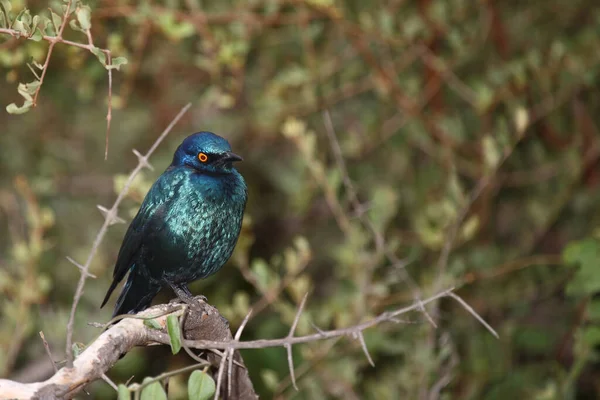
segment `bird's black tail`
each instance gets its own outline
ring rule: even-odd
[[[149,280],[148,278],[137,273],[136,268],[133,268],[128,277],[127,281],[122,290],[117,300],[113,313],[113,317],[123,314],[134,314],[147,308],[161,288],[161,286]]]

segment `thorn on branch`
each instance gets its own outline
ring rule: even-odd
[[[85,267],[77,262],[72,258],[68,256],[67,255],[66,259],[78,268],[81,272],[83,274],[88,277],[95,279],[97,278],[96,276],[88,272]]]
[[[42,330],[41,332],[40,330],[39,334],[42,340],[44,347],[49,358],[51,362],[55,373],[59,370],[58,369],[54,360],[48,343]]]
[[[145,168],[147,168],[152,171],[154,171],[154,167],[149,163],[147,157],[143,155],[138,151],[136,149],[132,149],[133,152],[136,156],[140,165]]]
[[[118,216],[116,211],[113,207],[110,210],[105,207],[101,205],[97,205],[97,207],[108,222],[109,226],[111,226],[120,223],[125,223],[126,221]]]
[[[461,304],[464,308],[484,326],[492,335],[499,339],[499,335],[473,308],[460,297],[452,292],[448,292],[447,296],[451,297]]]
[[[372,367],[375,367],[374,361],[372,359],[370,355],[364,339],[363,333],[360,329],[355,335],[356,337],[359,341],[362,347],[364,353]]]
[[[232,374],[233,367],[234,349],[231,349],[229,353],[228,372],[228,396],[231,396]],[[242,332],[248,322],[250,317],[252,313],[252,309],[250,309],[235,334],[234,338],[234,342],[239,342]]]
[[[289,332],[286,338],[290,339],[294,337],[294,333],[297,327],[300,317],[305,305],[307,299],[308,291],[304,296],[299,307]],[[290,375],[294,387],[297,391],[299,390],[296,383],[293,361],[292,349],[292,345],[290,343],[286,343],[284,347],[286,348],[288,361],[288,366],[290,371]]]

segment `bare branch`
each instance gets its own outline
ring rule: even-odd
[[[200,349],[226,349],[230,348],[239,349],[256,349],[272,347],[283,347],[302,343],[306,343],[345,336],[350,336],[385,322],[395,322],[398,315],[405,314],[411,311],[420,310],[420,305],[416,302],[408,306],[392,311],[387,311],[371,319],[359,324],[350,327],[327,331],[320,330],[319,332],[303,336],[288,336],[278,339],[262,339],[250,341],[242,341],[238,342],[228,341],[224,342],[201,340],[187,341],[187,345],[193,348]],[[444,297],[448,297],[452,292],[453,288],[441,292],[422,301],[423,305],[426,305]],[[158,342],[168,344],[168,336],[158,333],[151,338]]]
[[[7,380],[0,380],[0,398],[57,397],[72,396],[89,383],[102,377],[122,355],[136,346],[160,344],[169,345],[170,339],[165,328],[159,330],[150,328],[143,323],[144,319],[156,319],[161,326],[165,327],[167,314],[181,314],[181,305],[163,304],[151,308],[133,316],[122,316],[123,320],[106,330],[75,359],[73,366],[60,369],[54,376],[43,382],[23,384]],[[240,357],[237,349],[258,349],[270,347],[284,347],[288,352],[288,360],[292,376],[294,376],[293,365],[290,354],[292,345],[346,336],[358,338],[369,362],[374,365],[363,337],[363,331],[385,322],[394,322],[397,316],[420,309],[420,307],[444,297],[451,297],[461,304],[497,337],[497,333],[460,298],[449,289],[424,300],[396,310],[385,312],[372,319],[351,327],[327,331],[320,330],[316,333],[303,336],[293,336],[305,305],[307,296],[303,297],[288,336],[278,339],[265,339],[249,341],[240,341],[241,334],[249,319],[249,313],[233,338],[225,321],[215,308],[203,302],[199,302],[199,306],[190,308],[195,312],[189,314],[186,320],[184,337],[194,337],[194,340],[184,339],[185,345],[192,348],[212,350],[221,349],[217,385],[217,396],[221,387],[227,358]],[[238,397],[246,399],[256,399],[255,395],[243,364],[234,361],[246,375],[235,374],[237,385],[245,385],[245,388],[235,387]],[[194,367],[206,365],[204,361]],[[229,370],[234,369],[230,363]]]
[[[215,393],[214,400],[218,400],[219,398],[220,390],[224,373],[224,369],[225,363],[226,362],[229,355],[229,349],[225,349],[227,350],[223,352],[223,355],[220,362],[218,370],[218,374],[216,384],[216,388]]]
[[[117,197],[111,209],[107,211],[104,222],[97,235],[94,241],[85,263],[81,268],[81,273],[76,290],[67,326],[67,335],[66,344],[67,364],[70,368],[73,364],[72,341],[74,321],[76,309],[82,295],[85,282],[89,274],[89,268],[103,238],[112,222],[116,216],[118,207],[126,195],[134,179],[137,175],[148,163],[148,159],[163,140],[170,132],[192,105],[189,102],[176,116],[157,139],[148,151],[145,156],[138,157],[139,161],[138,164],[130,174],[123,188]]]
[[[372,359],[368,351],[368,349],[366,345],[362,331],[356,333],[356,335],[362,347],[364,353],[372,367],[375,367],[374,361]]]
[[[106,374],[102,374],[101,377],[102,381],[103,380],[116,391],[118,392],[118,387]]]
[[[79,268],[81,272],[87,274],[87,276],[92,278],[94,279],[98,278],[96,276],[90,273],[85,271],[85,269],[82,265],[77,262],[72,258],[68,256],[67,255],[66,259],[78,268]]]
[[[300,317],[305,305],[307,299],[308,293],[306,293],[303,298],[297,312],[292,325],[288,334],[287,339],[290,339],[294,337],[294,333],[297,327]],[[292,383],[295,389],[298,390],[297,384],[296,383],[293,362],[292,347],[290,343],[284,345],[286,349],[287,353],[288,365],[290,371],[290,375],[292,380]]]
[[[162,304],[146,310],[134,316],[125,318],[117,324],[112,325],[84,350],[74,361],[73,367],[65,367],[61,369],[50,378],[45,381],[25,384],[7,380],[0,380],[0,399],[25,398],[60,398],[71,397],[88,384],[99,379],[103,379],[103,375],[116,363],[121,356],[136,346],[143,346],[159,344],[168,345],[169,337],[165,327],[161,330],[153,329],[143,324],[145,319],[156,319],[159,325],[166,327],[166,319],[168,315],[181,313],[181,305]],[[187,319],[186,330],[188,337],[202,337],[223,342],[223,332],[230,332],[226,322],[218,313],[215,308],[202,302]],[[241,399],[256,399],[251,383],[247,378],[235,374],[236,393],[242,393]],[[208,365],[207,360],[182,369],[168,372],[152,379],[159,380],[186,371],[199,368]],[[244,391],[238,390],[240,386],[244,386]],[[154,340],[160,336],[160,340]]]
[[[499,340],[499,335],[473,308],[460,297],[454,293],[449,293],[448,296],[451,297],[457,301],[472,315],[494,336]]]
[[[48,343],[42,330],[41,332],[40,330],[39,334],[43,342],[44,347],[53,367],[55,374],[58,370],[58,369],[54,360]]]
[[[233,350],[230,350],[228,368],[228,395],[231,396],[232,373],[233,365]],[[249,320],[250,317],[253,311],[250,309],[235,334],[234,340],[238,342],[244,329]]]

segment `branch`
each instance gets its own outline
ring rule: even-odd
[[[497,333],[478,316],[475,311],[449,289],[407,307],[385,312],[372,319],[350,327],[327,331],[317,330],[317,333],[301,336],[293,336],[296,327],[305,304],[306,296],[300,306],[288,335],[279,339],[265,339],[249,341],[240,341],[241,332],[249,319],[248,315],[233,338],[226,319],[222,317],[216,308],[200,300],[190,306],[183,328],[184,345],[190,348],[209,350],[214,351],[208,358],[212,365],[218,365],[218,390],[225,399],[257,399],[256,395],[238,349],[261,349],[269,347],[284,347],[287,351],[291,374],[294,376],[290,354],[292,345],[346,336],[353,338],[357,338],[368,360],[372,363],[363,338],[363,331],[386,322],[398,322],[397,316],[416,310],[420,310],[422,306],[445,297],[455,299],[480,321],[497,338]],[[117,317],[123,319],[106,330],[76,358],[72,367],[64,367],[53,376],[45,381],[25,384],[7,380],[0,380],[0,399],[25,398],[59,398],[73,395],[95,380],[102,379],[107,371],[118,361],[121,356],[136,346],[146,346],[159,344],[170,345],[170,339],[166,331],[166,318],[172,314],[182,314],[182,305],[170,303],[155,306],[134,316],[128,315]],[[144,324],[144,320],[154,319],[163,329],[154,329]],[[228,360],[228,382],[222,382]],[[203,364],[195,364],[199,369]],[[170,376],[174,371],[164,376]],[[224,350],[219,352],[214,349]]]
[[[146,310],[131,318],[126,317],[105,331],[76,358],[72,368],[64,367],[46,381],[25,384],[7,380],[0,380],[0,399],[31,398],[58,398],[71,397],[92,382],[103,378],[108,370],[118,361],[121,356],[137,346],[145,346],[159,344],[169,345],[170,341],[166,329],[166,319],[168,315],[181,312],[181,305],[171,303],[158,305]],[[203,302],[198,302],[187,316],[183,337],[194,339],[206,339],[224,344],[233,339],[226,320],[221,316],[216,308]],[[231,374],[232,383],[231,396],[224,394],[224,398],[235,399],[258,399],[238,351],[233,356],[236,362]],[[154,319],[161,326],[162,330],[152,329],[144,324],[144,319]],[[160,376],[170,376],[168,372]]]
[[[81,273],[75,293],[67,327],[66,351],[68,363],[67,366],[72,366],[73,361],[72,346],[72,342],[74,319],[77,306],[82,295],[85,282],[89,275],[89,268],[99,246],[109,227],[115,223],[119,222],[119,217],[117,216],[118,206],[125,197],[136,175],[145,167],[151,168],[148,159],[151,156],[158,146],[188,110],[192,106],[189,102],[176,116],[157,139],[145,155],[142,155],[134,149],[134,153],[138,158],[138,164],[131,173],[124,186],[114,203],[112,207],[104,212],[105,220],[96,237],[84,265],[79,265],[74,262],[79,268]]]

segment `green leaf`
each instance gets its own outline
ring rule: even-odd
[[[595,326],[591,326],[589,327],[583,328],[583,338],[585,342],[587,342],[590,347],[594,347],[600,344],[600,327]]]
[[[102,64],[102,65],[106,67],[106,56],[104,52],[102,52],[102,50],[97,47],[93,47],[90,51],[97,57]]]
[[[91,11],[90,7],[86,5],[81,5],[83,6],[78,7],[76,11],[76,14],[77,20],[82,29],[86,31],[90,29],[91,27]]]
[[[158,330],[162,329],[161,325],[155,320],[157,319],[148,319],[144,320],[143,324],[152,329],[156,329]]]
[[[6,108],[6,111],[10,114],[16,114],[14,115],[22,114],[26,113],[32,107],[33,103],[32,101],[28,100],[26,100],[23,105],[23,106],[19,107],[14,103],[9,104]]]
[[[170,13],[162,13],[158,15],[156,20],[158,24],[165,34],[170,38],[174,40],[179,40],[191,36],[195,33],[195,29],[194,25],[189,22],[185,21],[177,21],[173,13],[169,12]]]
[[[167,400],[167,396],[162,386],[159,382],[154,382],[144,388],[141,393],[141,400]],[[152,378],[146,378],[145,381],[146,381]]]
[[[590,302],[590,303],[588,307],[587,314],[589,320],[596,322],[600,322],[600,299],[595,299]]]
[[[76,358],[82,353],[85,348],[85,345],[82,343],[77,342],[72,344],[72,349],[74,357],[75,358]]]
[[[181,336],[178,318],[174,315],[169,315],[167,318],[167,329],[170,339],[170,343],[173,354],[177,354],[181,348]]]
[[[80,31],[78,32],[86,33],[86,31],[82,28],[80,26],[76,20],[70,20],[69,23],[70,28],[75,31]]]
[[[600,243],[595,239],[590,238],[568,244],[563,251],[562,257],[565,263],[579,267],[576,273],[568,284],[566,290],[567,294],[575,296],[594,294],[600,291],[600,269],[597,268],[597,263],[600,258]]]
[[[9,27],[11,24],[10,12],[12,8],[11,2],[8,0],[0,0],[0,27],[5,28]],[[1,10],[3,9],[4,11]]]
[[[131,394],[129,390],[125,385],[121,384],[119,384],[118,387],[118,400],[130,400],[131,398]]]
[[[13,24],[12,28],[17,31],[22,35],[24,36],[28,36],[29,35],[29,31],[27,26],[20,20],[15,20]]]
[[[31,37],[32,40],[38,42],[42,40],[43,38],[43,34],[40,30],[40,29],[36,27],[35,31]]]
[[[8,16],[8,15],[12,9],[12,6],[10,0],[0,0],[0,4]]]
[[[53,27],[54,25],[55,34],[58,35],[62,21],[62,17],[57,14],[53,12],[51,12]]]
[[[214,380],[204,371],[194,370],[190,376],[188,383],[188,398],[191,400],[207,400],[212,398],[216,390],[216,385]]]
[[[18,88],[19,93],[23,96],[25,96],[24,92],[30,95],[34,95],[39,88],[41,84],[40,80],[36,80],[25,84],[19,84],[19,90]]]
[[[107,69],[115,69],[119,70],[121,65],[124,65],[128,63],[128,60],[124,57],[116,57],[111,60],[111,64],[106,66]]]

